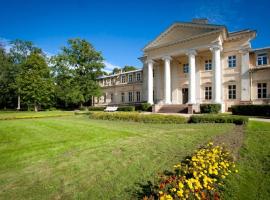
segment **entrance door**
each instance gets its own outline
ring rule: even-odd
[[[188,88],[183,88],[182,91],[182,104],[186,104],[188,101]]]

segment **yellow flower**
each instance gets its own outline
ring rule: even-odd
[[[182,182],[181,183],[180,181],[178,185],[180,189],[184,188],[184,186]]]
[[[172,196],[168,194],[168,195],[165,196],[165,199],[168,200],[173,200],[173,197]]]
[[[184,191],[182,189],[178,191],[177,192],[178,197],[183,197],[183,193]]]

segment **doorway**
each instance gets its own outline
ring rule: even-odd
[[[182,88],[182,104],[186,104],[188,101],[188,88]]]

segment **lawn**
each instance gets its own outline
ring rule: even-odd
[[[155,124],[147,124],[131,122],[104,121],[91,120],[86,116],[67,116],[63,117],[11,120],[0,120],[0,199],[135,199],[139,183],[144,183],[148,180],[152,181],[157,174],[165,169],[170,169],[177,162],[214,136],[229,133],[235,126],[231,124],[181,124],[177,125]]]

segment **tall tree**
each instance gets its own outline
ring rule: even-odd
[[[82,107],[82,104],[91,100],[93,96],[100,96],[100,87],[96,80],[98,76],[102,75],[102,70],[104,67],[102,54],[96,51],[92,45],[87,41],[83,39],[75,38],[77,39],[72,39],[68,40],[68,45],[62,49],[62,52],[57,56],[62,58],[65,62],[66,67],[70,69],[72,73],[74,80],[78,89],[79,94],[77,93],[81,98],[79,98]]]
[[[116,74],[120,72],[121,70],[122,69],[116,67],[112,70],[112,74]]]
[[[28,56],[25,61],[22,65],[22,70],[17,78],[17,81],[20,86],[20,93],[24,102],[29,106],[33,105],[36,112],[39,106],[46,106],[51,104],[53,98],[54,86],[53,82],[51,77],[50,70],[43,55],[38,51],[34,51]]]
[[[127,65],[123,67],[123,71],[126,72],[134,70],[138,69],[137,68],[133,66],[129,66]]]
[[[22,71],[22,67],[23,63],[24,63],[29,55],[33,52],[37,52],[41,53],[41,49],[35,47],[31,41],[25,41],[18,39],[15,40],[10,42],[11,46],[10,51],[10,57],[12,61],[13,65],[12,71],[14,79],[13,82],[13,87],[16,91],[17,97],[17,109],[20,110],[21,106],[21,87],[18,81],[18,76]]]

